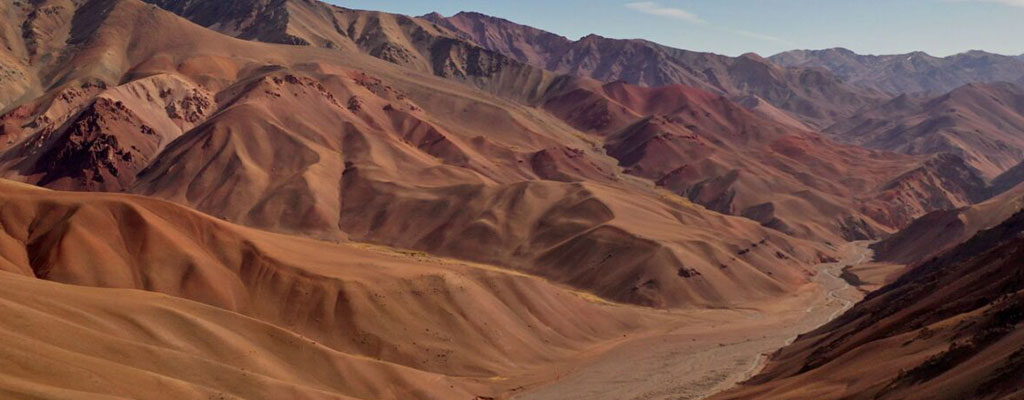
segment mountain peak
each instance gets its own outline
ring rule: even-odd
[[[607,39],[606,37],[599,35],[595,33],[590,33],[580,38],[580,41],[587,41],[602,40]]]
[[[460,11],[449,18],[454,19],[459,18],[463,18],[482,19],[489,20],[508,21],[502,18],[486,14],[474,11]]]
[[[446,19],[446,17],[438,12],[434,11],[427,14],[425,14],[419,17],[420,18],[430,20],[435,20]]]
[[[960,53],[964,55],[979,56],[984,56],[997,55],[983,50],[973,49],[962,53]]]
[[[860,55],[855,52],[854,51],[844,47],[834,47],[823,50],[825,52],[837,53],[845,55],[852,55],[854,56],[858,55]]]
[[[461,11],[448,18],[440,17],[450,20],[470,20],[483,23],[495,23],[511,25],[532,29],[534,28],[511,21],[507,19],[474,11]]]
[[[754,52],[749,52],[747,53],[742,54],[737,58],[742,58],[747,59],[754,60],[762,62],[769,62],[767,59],[758,54]]]

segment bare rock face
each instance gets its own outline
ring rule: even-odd
[[[56,132],[52,135],[41,135],[29,146],[46,147],[45,151],[35,156],[37,160],[30,174],[42,174],[38,184],[59,187],[120,191],[134,181],[134,176],[145,163],[138,147],[133,146],[131,141],[123,141],[113,131],[129,131],[138,135],[141,140],[156,135],[152,128],[142,123],[123,103],[100,98],[80,113],[77,118],[70,121],[63,132]]]
[[[544,66],[553,58],[566,51],[572,45],[572,41],[562,36],[541,30],[517,24],[510,21],[477,13],[467,12],[462,12],[448,19],[437,13],[433,13],[420,17],[449,29],[465,39],[478,43],[484,47],[512,57],[525,63]]]
[[[492,52],[482,48],[469,45],[463,41],[451,39],[445,39],[433,45],[431,52],[434,56],[434,71],[440,76],[464,79],[468,77],[492,77],[512,65],[514,61],[498,53]]]
[[[386,61],[456,79],[486,78],[543,73],[529,70],[528,66],[610,82],[619,80],[639,85],[656,86],[683,84],[717,92],[737,99],[756,96],[785,111],[784,119],[794,118],[816,127],[823,127],[863,107],[881,102],[885,96],[879,92],[848,86],[826,70],[811,68],[784,68],[754,54],[735,58],[675,49],[640,40],[615,40],[592,35],[575,42],[560,36],[497,18],[474,13],[461,13],[450,18],[432,14],[417,18],[346,9],[312,1],[286,0],[257,0],[221,5],[203,1],[178,2],[162,0],[151,0],[157,5],[202,25],[239,38],[276,43],[297,44],[336,49],[360,51]]]
[[[39,6],[31,9],[21,27],[21,33],[28,56],[31,60],[39,60],[43,58],[54,58],[59,56],[59,52],[64,42],[69,39],[71,23],[75,9],[73,2],[69,0],[51,0],[42,2]]]
[[[59,189],[119,191],[127,190],[135,181],[135,177],[168,143],[205,120],[215,109],[212,97],[207,91],[184,79],[171,75],[156,75],[107,89],[105,85],[84,84],[79,87],[66,87],[49,100],[14,110],[4,115],[10,134],[25,139],[18,144],[12,139],[4,161],[38,184]]]
[[[900,231],[873,245],[878,260],[909,265],[915,265],[931,258],[968,239],[980,231],[991,228],[1024,208],[1024,184],[1018,182],[1007,188],[1013,180],[1006,176],[1006,179],[997,179],[994,184],[988,188],[985,201],[962,208],[935,211],[922,216]],[[1015,175],[1013,169],[1005,175]]]

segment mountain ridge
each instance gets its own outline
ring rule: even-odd
[[[810,125],[821,127],[861,107],[880,101],[884,96],[879,93],[847,86],[823,69],[782,68],[759,56],[749,55],[734,57],[676,49],[643,40],[608,39],[592,34],[575,41],[510,21],[477,13],[460,13],[451,17],[439,18],[437,14],[429,14],[424,17],[462,33],[463,36],[491,49],[518,57],[520,61],[531,63],[552,71],[590,77],[607,82],[619,80],[645,86],[660,86],[678,84],[702,88],[738,99],[749,96],[757,96]]]
[[[768,58],[781,65],[822,67],[830,70],[851,84],[876,89],[895,94],[923,92],[946,92],[970,83],[1021,82],[1024,77],[1024,63],[1018,58],[974,50],[945,57],[935,57],[923,52],[886,55],[861,55],[844,48],[834,48],[821,50],[794,50],[774,55]]]
[[[877,107],[868,109],[825,130],[832,137],[840,141],[870,148],[891,150],[911,154],[954,153],[966,159],[969,164],[988,179],[992,179],[1012,168],[1024,160],[1024,108],[1024,88],[1012,83],[971,83],[935,97],[902,95]]]

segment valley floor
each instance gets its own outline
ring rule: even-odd
[[[678,322],[663,330],[627,338],[594,352],[591,356],[551,369],[525,380],[539,383],[511,389],[506,395],[517,400],[580,399],[702,399],[730,388],[758,373],[770,353],[790,343],[800,334],[811,330],[840,315],[863,297],[863,293],[839,277],[844,267],[871,262],[871,251],[865,242],[845,244],[839,262],[819,265],[815,281],[817,285],[784,301],[765,305],[756,309],[734,310],[673,311],[678,317]]]

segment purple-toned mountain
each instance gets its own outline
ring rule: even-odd
[[[1024,89],[1012,83],[994,83],[990,84],[969,84],[935,97],[903,95],[877,107],[868,109],[827,129],[828,133],[838,140],[871,148],[900,151],[909,154],[930,154],[944,152],[957,154],[987,178],[991,179],[1024,161]]]
[[[759,99],[813,127],[822,127],[865,106],[878,103],[886,96],[877,91],[859,88],[846,84],[831,73],[821,68],[785,68],[754,54],[731,57],[715,54],[677,49],[644,40],[621,40],[589,35],[576,41],[531,27],[478,13],[463,12],[447,18],[434,12],[423,17],[487,48],[510,56],[520,61],[557,72],[589,77],[608,82],[619,80],[643,86],[661,86],[679,84],[700,88],[728,96],[733,99],[757,104]]]

